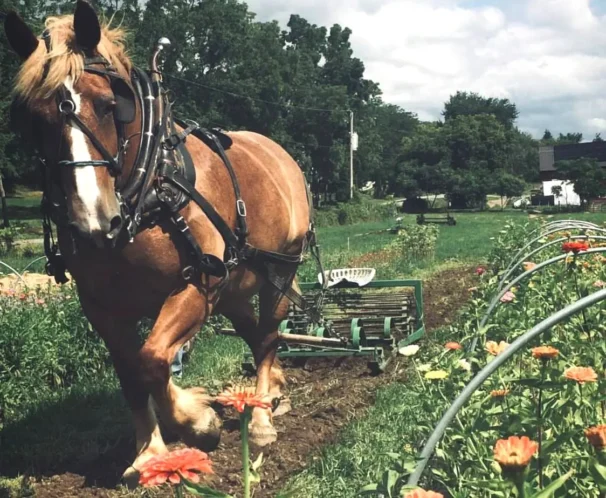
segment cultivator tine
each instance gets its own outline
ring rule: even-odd
[[[298,360],[317,357],[328,357],[363,356],[370,358],[368,364],[372,372],[379,373],[384,370],[392,355],[387,353],[395,350],[399,342],[409,342],[410,336],[417,340],[424,332],[422,306],[422,293],[421,282],[417,280],[403,281],[373,281],[360,288],[346,282],[343,286],[326,287],[326,285],[305,283],[300,284],[304,298],[309,302],[322,303],[320,320],[312,320],[307,313],[291,305],[287,319],[280,324],[279,330],[281,342],[278,352],[278,357]]]

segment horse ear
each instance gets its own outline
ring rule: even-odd
[[[74,16],[74,28],[77,45],[86,51],[94,50],[100,42],[101,34],[101,29],[98,17],[92,6],[86,0],[78,0]]]
[[[4,22],[4,27],[7,38],[12,49],[18,54],[21,59],[26,60],[36,49],[38,47],[39,41],[32,31],[16,12],[12,11],[6,15]]]

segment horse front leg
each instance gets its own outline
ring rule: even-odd
[[[108,349],[126,401],[132,413],[135,428],[136,442],[136,456],[134,462],[126,470],[123,475],[123,480],[129,488],[135,488],[138,484],[139,473],[137,469],[148,460],[154,456],[167,452],[151,402],[149,394],[142,381],[137,364],[137,353],[139,349],[139,342],[136,328],[137,320],[133,318],[119,318],[113,315],[111,311],[101,306],[94,300],[80,292],[80,300],[84,312],[93,327],[104,341]]]
[[[190,284],[179,292],[170,296],[165,302],[147,340],[139,353],[139,363],[143,381],[158,407],[162,419],[167,422],[187,445],[197,447],[206,451],[214,449],[219,443],[221,428],[221,421],[210,405],[213,400],[202,388],[181,389],[172,382],[170,366],[177,352],[183,344],[194,336],[211,313],[213,306],[202,289]]]

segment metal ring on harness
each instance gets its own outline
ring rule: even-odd
[[[58,106],[59,112],[66,115],[74,113],[76,109],[75,104],[72,100],[67,99],[62,101],[61,101]],[[68,109],[64,108],[64,105],[69,105],[70,109]]]

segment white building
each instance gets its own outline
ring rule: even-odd
[[[554,205],[570,205],[579,206],[581,203],[580,198],[574,191],[574,186],[572,183],[555,179],[551,180],[543,181],[543,196],[549,196],[554,195]],[[559,196],[554,194],[553,189],[555,185],[561,187],[561,193]]]

